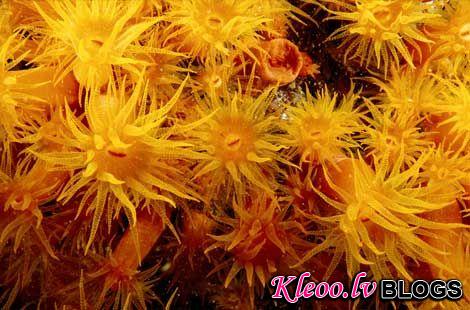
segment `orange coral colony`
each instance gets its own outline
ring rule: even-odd
[[[470,309],[470,0],[461,0],[67,0],[0,0],[0,287],[0,309],[199,309],[350,308]],[[374,285],[385,279],[403,280],[406,288],[419,279],[461,280],[463,295],[457,300],[416,299],[387,302],[379,298],[327,299],[309,300],[291,283],[282,294],[295,294],[295,306],[277,298],[275,281],[307,273],[316,281],[340,281],[348,290],[356,275],[363,271]]]

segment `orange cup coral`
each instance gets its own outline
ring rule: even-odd
[[[271,276],[311,272],[314,279],[327,278],[347,283],[358,270],[367,272],[371,282],[386,278],[403,278],[407,286],[415,277],[459,277],[468,295],[470,162],[470,107],[469,0],[367,0],[62,0],[0,0],[0,309],[40,308],[57,309],[177,308],[268,309],[280,306],[268,284]],[[395,306],[469,308],[468,296],[458,301],[397,302]],[[315,300],[315,306],[344,308],[349,301],[332,300]],[[356,307],[386,306],[376,297],[355,302]]]

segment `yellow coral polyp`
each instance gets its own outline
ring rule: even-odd
[[[32,105],[31,102],[40,103],[45,100],[34,95],[34,89],[38,84],[34,85],[22,83],[20,77],[26,73],[23,70],[17,77],[17,72],[12,71],[20,62],[24,60],[28,52],[15,56],[21,49],[24,45],[24,41],[19,41],[16,35],[12,35],[5,41],[1,43],[0,48],[0,124],[12,140],[17,138],[18,134],[14,132],[14,127],[25,126],[25,118],[21,116],[33,111],[41,111],[41,107]]]
[[[152,288],[156,272],[160,269],[159,263],[147,269],[142,271],[123,268],[116,261],[111,254],[101,255],[93,252],[92,259],[83,260],[82,266],[86,266],[88,272],[84,273],[84,268],[80,270],[76,283],[69,283],[59,288],[55,293],[57,299],[56,304],[62,308],[75,307],[89,307],[92,305],[101,308],[118,307],[124,309],[147,309],[150,304],[158,299]]]
[[[24,160],[16,165],[14,175],[9,176],[7,173],[0,173],[0,211],[4,220],[0,224],[0,248],[2,251],[9,241],[13,243],[13,249],[15,253],[26,243],[29,238],[37,241],[41,246],[44,252],[54,258],[57,258],[42,225],[43,215],[40,208],[40,204],[54,198],[67,176],[62,172],[44,173],[47,168],[46,163],[39,161],[34,163]]]
[[[302,21],[310,19],[308,15],[300,8],[292,4],[288,1],[284,0],[260,0],[257,8],[262,15],[270,19],[270,21],[266,23],[267,28],[271,30],[271,33],[264,33],[268,38],[279,37],[285,37],[289,30],[293,30],[295,32],[292,22],[293,21],[303,24],[306,24]]]
[[[147,95],[142,80],[136,86],[131,96],[127,99],[123,89],[118,90],[110,86],[104,97],[98,94],[92,96],[85,104],[85,116],[90,128],[85,127],[68,108],[65,120],[69,132],[65,132],[60,138],[63,144],[68,150],[36,154],[41,158],[61,169],[68,169],[77,171],[67,184],[59,199],[66,202],[73,198],[77,191],[86,190],[79,207],[79,213],[88,203],[87,212],[93,212],[94,216],[93,224],[87,248],[91,245],[103,212],[107,207],[110,214],[123,208],[131,224],[135,224],[136,210],[142,203],[146,204],[150,201],[162,201],[175,206],[174,201],[164,192],[192,200],[196,194],[182,177],[182,172],[171,168],[170,160],[179,160],[183,161],[199,157],[189,148],[191,144],[169,140],[169,134],[160,129],[168,112],[176,102],[185,84],[183,84],[173,98],[162,108],[149,111],[143,101]],[[165,218],[165,210],[159,210]]]
[[[468,58],[470,56],[469,52],[470,46],[470,23],[468,19],[468,12],[470,9],[470,2],[463,0],[465,1],[452,1],[443,6],[442,15],[438,23],[429,28],[429,35],[436,41],[437,45],[436,56],[443,57]]]
[[[440,102],[438,102],[432,106],[434,113],[442,116],[445,118],[436,126],[448,126],[450,127],[448,139],[450,143],[460,141],[460,143],[467,144],[470,140],[470,86],[468,82],[459,79],[447,80],[439,78],[439,80],[445,88],[440,93]]]
[[[470,306],[470,285],[470,234],[466,231],[461,231],[459,235],[458,239],[454,247],[456,250],[450,255],[444,255],[443,260],[449,268],[450,270],[441,269],[437,272],[437,276],[441,279],[458,278],[461,282],[464,289],[462,299],[455,303],[442,302],[442,306],[452,309],[462,309]]]
[[[210,95],[211,96],[218,96],[222,95],[225,88],[229,87],[233,84],[236,84],[230,79],[234,76],[241,70],[240,66],[237,66],[233,59],[226,58],[225,57],[221,63],[214,63],[210,61],[206,62],[203,67],[198,70],[199,72],[198,76],[195,79],[193,87],[196,90],[201,91]]]
[[[247,160],[254,160],[257,155],[253,152],[255,148],[254,142],[255,136],[254,128],[242,118],[234,118],[229,117],[225,118],[221,118],[220,123],[224,125],[218,131],[214,131],[210,140],[210,142],[215,148],[214,156],[219,159],[225,164],[232,162],[236,165]]]
[[[407,165],[411,164],[432,146],[432,141],[426,138],[431,134],[425,132],[421,127],[422,119],[410,110],[406,112],[397,113],[392,107],[386,105],[382,107],[369,104],[369,108],[373,116],[370,126],[366,128],[363,141],[368,155],[373,155],[378,158],[388,158],[395,161],[403,151],[404,155],[404,160],[403,164]]]
[[[257,3],[249,0],[168,0],[169,8],[165,16],[174,32],[173,40],[178,43],[180,51],[186,52],[191,56],[213,61],[222,56],[229,56],[247,54],[255,58],[252,49],[259,49],[259,43],[262,38],[260,32],[272,33],[276,30],[266,26],[272,19],[265,17],[274,14],[276,8],[270,8],[273,12],[259,11]]]
[[[2,2],[0,5],[0,38],[1,42],[2,42],[6,41],[9,35],[11,35],[11,30],[10,19],[12,14],[10,9],[8,3]]]
[[[463,195],[465,191],[462,186],[466,183],[466,178],[470,177],[470,154],[465,152],[466,147],[465,145],[461,145],[459,150],[455,151],[446,150],[441,144],[438,148],[432,148],[427,152],[431,153],[427,160],[423,166],[423,176],[431,183],[445,183],[457,190]]]
[[[161,25],[156,25],[141,36],[141,42],[137,48],[141,52],[135,56],[137,59],[146,63],[144,75],[149,82],[149,94],[152,100],[164,102],[168,101],[184,80],[186,74],[192,71],[180,65],[180,63],[188,58],[182,53],[175,52],[176,47],[174,43],[166,42],[170,32]],[[134,82],[138,82],[140,76],[139,72],[131,72],[131,77]]]
[[[226,194],[235,193],[242,197],[247,183],[253,185],[268,193],[273,193],[276,187],[274,177],[280,170],[279,163],[287,161],[277,152],[284,147],[281,143],[281,138],[274,132],[278,130],[277,119],[273,116],[266,116],[266,112],[271,102],[274,90],[270,89],[266,90],[257,97],[252,97],[250,88],[244,93],[240,87],[237,92],[231,93],[226,90],[222,97],[212,96],[203,103],[207,107],[201,111],[202,116],[214,114],[207,122],[192,132],[192,135],[196,137],[198,146],[209,158],[200,162],[195,169],[196,178],[207,179],[212,196],[220,190],[222,185],[226,185]]]
[[[440,15],[427,12],[424,4],[419,1],[411,0],[357,0],[351,4],[343,1],[327,0],[326,3],[333,3],[338,5],[339,9],[334,11],[326,8],[332,15],[327,19],[343,21],[347,24],[339,28],[330,36],[330,40],[342,39],[341,46],[346,47],[344,59],[359,59],[361,64],[370,65],[372,61],[376,68],[384,68],[386,72],[391,63],[399,64],[402,58],[413,68],[413,61],[407,44],[419,50],[418,42],[427,43],[433,43],[421,30],[420,25],[433,24]]]
[[[332,199],[315,188],[316,193],[337,211],[335,215],[322,217],[314,216],[315,220],[329,228],[326,239],[312,250],[303,258],[302,262],[330,247],[334,248],[335,256],[328,270],[331,272],[335,268],[339,258],[345,255],[349,277],[357,272],[360,264],[369,265],[375,279],[386,277],[400,276],[413,279],[406,267],[406,257],[425,262],[444,268],[437,255],[443,252],[428,244],[420,238],[421,234],[429,233],[436,229],[446,229],[462,226],[457,223],[439,223],[426,220],[419,215],[425,212],[442,209],[453,202],[454,192],[445,191],[442,184],[422,185],[420,170],[429,155],[425,154],[406,170],[402,169],[404,158],[403,154],[392,162],[387,158],[378,159],[374,157],[374,170],[362,158],[350,159],[352,167],[351,176],[343,176],[342,179],[350,179],[349,188],[340,187],[335,184],[337,177],[326,174],[328,183],[339,196],[339,200]]]
[[[439,101],[439,93],[442,88],[442,84],[437,81],[433,76],[423,69],[419,69],[392,67],[390,76],[385,80],[374,78],[368,79],[380,88],[381,92],[376,99],[380,101],[383,105],[388,106],[399,113],[411,113],[416,119],[427,116],[432,109],[432,105]]]
[[[427,300],[416,305],[418,310],[443,309],[459,310],[470,307],[470,286],[468,285],[470,282],[470,236],[468,231],[460,231],[453,233],[453,242],[440,245],[443,247],[451,254],[441,256],[442,260],[449,269],[435,268],[431,269],[432,276],[443,280],[452,279],[458,279],[462,283],[463,293],[463,297],[456,301],[438,300]]]
[[[146,63],[129,56],[129,51],[139,36],[157,22],[157,18],[138,23],[132,24],[131,20],[141,7],[143,2],[139,0],[130,2],[131,6],[117,0],[103,1],[56,1],[46,0],[46,5],[42,2],[34,2],[35,8],[43,19],[40,30],[46,37],[43,52],[39,54],[35,61],[40,63],[49,64],[59,63],[57,75],[58,79],[67,73],[72,71],[80,84],[87,87],[104,85],[112,75],[112,66],[118,66],[133,72],[141,71],[135,67]],[[51,13],[42,7],[48,5],[51,9]]]
[[[359,96],[351,92],[342,98],[338,98],[338,94],[331,94],[328,89],[323,89],[316,93],[316,97],[313,97],[307,89],[306,98],[300,101],[297,106],[288,107],[286,112],[287,120],[283,125],[288,134],[288,142],[285,144],[291,147],[289,153],[293,156],[300,155],[300,162],[313,162],[323,164],[334,162],[336,157],[342,155],[343,152],[358,146],[357,142],[353,139],[353,135],[360,133],[363,129],[361,122],[362,114],[357,106],[359,106],[358,102]]]

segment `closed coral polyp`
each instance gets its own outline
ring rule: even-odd
[[[280,206],[276,199],[267,198],[263,193],[261,197],[252,196],[250,200],[245,204],[241,204],[234,202],[233,206],[238,218],[227,220],[234,230],[228,234],[219,236],[211,236],[217,241],[206,250],[206,253],[218,247],[224,247],[228,251],[233,254],[235,261],[226,278],[224,286],[227,287],[241,270],[245,269],[247,282],[250,287],[254,285],[253,279],[255,275],[263,286],[269,278],[277,269],[281,261],[288,262],[296,261],[297,255],[293,245],[299,241],[296,235],[305,232],[303,228],[300,224],[290,221],[286,217],[286,209]]]
[[[260,74],[263,80],[267,82],[282,85],[290,83],[296,79],[304,66],[304,59],[296,45],[286,39],[279,38],[268,41],[262,43],[262,47],[266,53],[262,53],[260,68]]]

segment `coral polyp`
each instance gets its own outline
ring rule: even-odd
[[[467,59],[468,60],[470,56],[469,52],[470,44],[470,25],[467,14],[470,9],[470,3],[467,1],[449,1],[442,8],[442,16],[437,24],[430,26],[427,32],[432,39],[436,41],[436,45],[434,53],[431,57],[434,59],[444,57],[454,56],[457,60]]]
[[[291,42],[285,39],[278,38],[269,41],[263,42],[262,47],[263,52],[260,57],[260,75],[263,80],[269,83],[284,85],[292,82],[298,77],[303,67],[303,58],[297,46]]]
[[[307,91],[305,99],[299,102],[298,106],[289,107],[286,112],[288,121],[283,125],[288,134],[289,143],[285,143],[291,147],[290,153],[294,156],[299,155],[299,162],[312,162],[322,164],[334,162],[336,158],[349,150],[358,146],[357,141],[353,139],[353,136],[359,134],[364,129],[361,125],[362,112],[359,109],[359,96],[351,92],[339,99],[338,94],[331,94],[327,88],[317,92],[315,98]]]
[[[253,50],[259,50],[263,36],[274,36],[285,29],[276,29],[274,17],[288,16],[292,6],[285,1],[262,1],[261,5],[249,0],[234,1],[226,0],[217,1],[213,0],[168,0],[169,8],[165,15],[173,32],[173,40],[177,42],[179,51],[188,53],[188,55],[202,59],[214,61],[218,58],[234,55],[244,58],[244,54],[256,58]]]
[[[2,99],[0,107],[1,111],[2,119],[1,123],[4,130],[12,137],[14,137],[14,127],[22,125],[23,121],[19,116],[18,109],[20,109],[20,103],[26,101],[24,100],[32,97],[26,94],[21,91],[21,86],[16,83],[17,81],[14,76],[8,76],[10,75],[9,71],[18,63],[22,61],[25,55],[22,55],[15,60],[14,61],[13,56],[17,50],[21,47],[21,42],[14,44],[16,40],[16,36],[11,36],[1,44],[0,57],[2,64],[0,67],[0,92],[2,95]],[[23,109],[28,109],[28,105],[23,104]],[[24,99],[21,101],[18,99]]]
[[[390,76],[385,80],[381,80],[373,77],[369,80],[381,89],[381,93],[375,99],[385,106],[399,113],[408,113],[412,117],[416,119],[427,117],[432,110],[432,106],[439,101],[439,93],[443,86],[432,74],[423,69],[414,70],[410,68],[400,69],[397,67],[392,67]]]
[[[143,1],[134,1],[128,6],[117,0],[112,1],[71,1],[59,2],[55,1],[35,2],[35,8],[43,20],[39,22],[39,30],[46,38],[42,47],[44,51],[40,53],[35,61],[44,64],[56,64],[60,70],[56,76],[60,81],[64,74],[72,71],[79,82],[83,85],[103,86],[112,75],[113,65],[121,67],[131,72],[140,71],[144,62],[128,56],[134,42],[140,35],[154,24],[155,20],[145,21],[138,23],[132,24],[131,20],[142,6]]]
[[[104,211],[108,209],[108,214],[116,214],[123,208],[132,226],[136,220],[136,210],[142,204],[147,205],[152,201],[161,201],[175,206],[173,199],[161,193],[164,191],[183,198],[194,199],[195,193],[182,177],[181,172],[171,167],[171,160],[187,161],[198,157],[190,148],[190,144],[169,139],[172,132],[161,131],[161,127],[169,110],[175,103],[182,89],[162,108],[150,112],[142,101],[147,95],[141,80],[127,100],[124,90],[110,87],[105,95],[95,94],[85,104],[85,115],[89,128],[85,127],[69,108],[64,119],[69,132],[64,132],[61,138],[62,144],[69,147],[70,151],[61,151],[36,154],[41,158],[58,169],[76,171],[64,188],[59,200],[67,202],[81,189],[86,189],[78,212],[87,207],[87,212],[93,212],[94,218],[88,248],[91,244]],[[161,210],[163,217],[165,212]]]
[[[466,145],[461,146],[460,150],[454,151],[445,149],[441,144],[438,148],[428,150],[431,154],[426,162],[423,166],[423,176],[431,183],[442,183],[444,182],[456,190],[461,191],[463,196],[465,192],[462,186],[466,184],[466,179],[470,172],[469,158],[470,154],[463,151],[466,147]]]
[[[282,0],[260,0],[257,9],[263,15],[271,20],[266,24],[267,29],[272,29],[272,32],[264,33],[268,38],[273,37],[287,37],[288,31],[291,30],[295,31],[292,22],[305,23],[305,21],[310,19],[307,13],[306,13],[300,8],[292,4],[288,1]]]
[[[218,247],[224,247],[233,257],[233,263],[227,276],[224,286],[228,286],[241,270],[244,270],[247,283],[251,288],[254,284],[255,277],[264,286],[271,275],[277,271],[281,264],[289,265],[298,260],[298,256],[295,248],[304,243],[299,236],[306,233],[305,229],[298,223],[289,220],[287,216],[288,208],[279,205],[277,198],[269,198],[264,194],[258,197],[251,197],[244,205],[234,201],[232,206],[236,214],[235,218],[224,218],[223,222],[228,224],[233,230],[225,235],[211,235],[216,242],[206,249],[206,253]]]
[[[5,307],[10,308],[20,291],[32,284],[42,281],[34,278],[35,273],[47,267],[51,260],[57,260],[56,251],[51,244],[51,237],[45,228],[44,219],[41,206],[46,202],[53,199],[67,177],[66,173],[60,172],[44,173],[47,167],[44,162],[31,163],[24,159],[14,167],[14,173],[9,169],[0,173],[0,212],[1,216],[0,225],[0,260],[8,267],[0,273],[0,283],[6,286],[1,295],[1,300]]]
[[[141,44],[136,49],[144,52],[136,54],[136,58],[146,63],[145,70],[145,77],[149,82],[149,94],[152,100],[165,102],[169,100],[178,88],[184,82],[185,75],[192,71],[180,65],[187,57],[182,53],[174,52],[175,44],[166,42],[170,31],[158,27],[147,32],[141,36]],[[140,76],[140,72],[131,72],[131,77],[134,83],[138,82]]]
[[[412,67],[414,66],[410,51],[408,50],[407,45],[417,47],[419,43],[432,43],[431,39],[427,38],[420,28],[420,25],[433,24],[440,15],[427,12],[424,4],[419,1],[409,0],[405,1],[399,0],[380,0],[366,1],[358,0],[353,3],[334,0],[326,0],[325,3],[332,3],[338,5],[338,10],[326,9],[331,13],[330,20],[345,21],[344,25],[331,34],[329,40],[341,40],[341,47],[345,47],[344,59],[358,59],[362,65],[378,68],[383,67],[386,71],[392,63],[399,64],[404,60]]]
[[[470,85],[464,81],[459,79],[449,80],[445,80],[441,78],[440,81],[446,90],[440,92],[441,102],[434,105],[433,107],[434,113],[442,117],[442,120],[437,125],[437,129],[442,128],[447,136],[446,139],[455,145],[468,144],[470,140],[470,127],[469,123],[470,111]]]
[[[65,76],[63,81],[59,84],[54,86],[51,81],[54,72],[48,68],[42,67],[33,68],[26,70],[15,70],[20,63],[24,62],[29,53],[28,51],[22,51],[25,46],[26,40],[22,40],[17,34],[8,37],[0,46],[0,59],[2,63],[0,66],[0,92],[2,99],[0,103],[1,116],[3,129],[7,132],[11,139],[19,139],[24,137],[24,131],[31,123],[36,116],[46,112],[50,106],[61,105],[63,101],[73,104],[77,102],[77,95],[73,92],[77,86],[75,81],[69,76]],[[15,127],[24,129],[14,131]]]
[[[250,87],[246,90],[239,88],[237,92],[230,93],[227,89],[222,97],[214,96],[210,97],[202,104],[207,106],[201,111],[202,115],[214,114],[206,123],[197,128],[191,133],[198,141],[198,148],[207,155],[208,159],[201,161],[195,169],[195,177],[205,180],[208,187],[209,197],[218,195],[222,185],[226,186],[226,194],[234,193],[239,197],[243,197],[246,190],[246,183],[256,187],[268,193],[273,194],[276,187],[275,175],[281,171],[279,164],[286,161],[283,155],[277,152],[285,147],[281,144],[281,136],[274,134],[279,128],[275,116],[266,116],[267,110],[273,99],[274,89],[268,89],[256,97],[252,95]]]
[[[448,279],[452,277],[457,277],[461,280],[463,285],[467,284],[464,290],[464,296],[456,303],[441,302],[431,301],[427,303],[435,307],[437,306],[444,307],[448,309],[462,309],[470,306],[470,299],[468,296],[468,284],[470,280],[470,251],[469,234],[468,232],[460,234],[456,243],[452,246],[454,255],[448,255],[443,257],[443,261],[449,266],[450,271],[439,269],[433,271],[433,275],[442,279]]]
[[[421,240],[420,235],[431,232],[436,229],[459,227],[459,223],[447,223],[443,224],[425,220],[419,214],[441,209],[452,203],[454,195],[443,189],[441,184],[424,186],[420,185],[420,169],[428,157],[423,155],[405,171],[400,170],[404,159],[403,154],[390,165],[388,158],[377,159],[374,155],[374,170],[360,157],[356,159],[346,159],[346,164],[351,166],[350,173],[339,177],[341,170],[331,170],[326,174],[328,184],[340,199],[333,199],[316,189],[314,190],[336,211],[330,216],[313,216],[315,220],[327,227],[327,233],[323,242],[312,249],[301,261],[305,261],[322,251],[332,247],[335,253],[327,274],[333,271],[342,256],[346,256],[346,262],[349,275],[356,274],[360,264],[369,266],[374,278],[379,279],[386,277],[400,276],[408,279],[412,278],[406,267],[406,257],[445,268],[437,256],[443,252]]]
[[[54,198],[53,192],[58,192],[63,181],[67,179],[67,175],[62,172],[57,172],[48,174],[44,174],[44,170],[47,168],[43,162],[38,162],[32,167],[28,167],[28,162],[24,161],[18,164],[15,176],[2,175],[2,184],[0,188],[0,201],[2,206],[1,210],[3,219],[0,229],[0,249],[12,242],[14,252],[21,248],[26,236],[32,239],[37,239],[45,252],[52,257],[56,258],[47,236],[42,226],[43,215],[39,207],[43,202]]]
[[[378,158],[388,158],[393,161],[397,160],[400,154],[404,153],[404,164],[411,164],[432,145],[432,141],[428,140],[429,133],[424,132],[421,127],[421,123],[422,119],[418,117],[411,111],[401,113],[397,113],[390,106],[386,106],[382,109],[374,105],[369,105],[373,119],[371,122],[371,126],[367,128],[363,142],[366,147],[367,155],[373,155]]]

